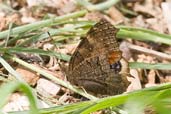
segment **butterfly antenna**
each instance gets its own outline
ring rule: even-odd
[[[60,51],[59,50],[59,48],[55,43],[54,45],[57,50],[58,51],[59,51],[59,57],[59,58],[57,62],[61,70],[61,72],[65,74],[67,70],[65,67],[64,69],[64,65],[60,63],[60,59],[64,58],[63,57]],[[48,35],[51,41],[55,42],[53,38],[51,36],[49,32],[47,32]]]
[[[51,41],[55,42],[55,41],[51,36],[49,32],[47,32],[48,35]],[[63,59],[61,52],[59,52],[59,59],[58,59],[60,63],[60,59]],[[59,47],[54,43],[54,45],[57,50],[58,51],[59,51]]]

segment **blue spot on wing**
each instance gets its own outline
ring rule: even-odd
[[[122,68],[120,61],[117,62],[110,65],[110,69],[114,69],[116,73],[120,72],[121,70],[121,66]]]

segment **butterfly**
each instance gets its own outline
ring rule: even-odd
[[[88,92],[92,94],[97,96],[102,95],[113,95],[120,94],[125,91],[129,84],[129,82],[126,75],[129,72],[128,63],[122,56],[122,52],[119,49],[119,45],[116,39],[116,34],[118,30],[110,23],[106,20],[102,19],[92,27],[90,29],[87,33],[85,37],[81,40],[78,46],[74,52],[69,63],[67,78],[70,83],[80,87],[82,87]]]

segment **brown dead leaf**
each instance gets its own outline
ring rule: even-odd
[[[132,54],[129,48],[128,47],[128,43],[123,41],[123,43],[122,41],[119,47],[122,52],[122,55],[127,61],[130,60],[131,56],[132,58]]]
[[[140,3],[136,3],[134,7],[134,10],[142,14],[142,16],[140,14],[135,19],[133,23],[133,25],[141,27],[143,27],[158,31],[162,33],[166,33],[167,30],[166,23],[164,20],[164,18],[162,14],[162,9],[161,11],[160,2],[162,1],[158,0],[145,0],[143,4]],[[142,17],[140,18],[139,18],[140,16]]]
[[[124,18],[124,17],[120,11],[113,6],[114,7],[109,8],[109,10],[107,12],[114,22],[118,24],[119,23],[123,22]]]
[[[20,15],[17,13],[13,13],[15,14],[9,15],[6,17],[7,24],[12,23],[16,23],[14,24],[20,25],[21,23]]]
[[[128,88],[127,91],[128,92],[140,89],[142,88],[141,85],[139,77],[139,74],[137,70],[135,69],[130,69],[130,74],[135,78],[129,77],[128,76],[128,81],[132,82],[131,83]]]
[[[150,70],[149,74],[148,75],[148,83],[151,84],[155,84],[155,74],[156,76],[155,70]]]
[[[5,13],[1,12],[0,13],[0,31],[5,29],[8,28],[8,27],[10,23],[14,23],[18,25],[21,24],[20,18],[19,14],[15,13],[11,15],[6,15]]]
[[[145,20],[143,16],[141,15],[139,15],[136,17],[135,18],[133,21],[134,25],[140,27],[147,28],[147,23],[146,25]]]
[[[101,12],[97,11],[92,11],[94,12],[90,12],[86,14],[84,18],[90,20],[97,22],[102,18],[104,18],[104,16]]]
[[[165,75],[165,82],[171,82],[171,75],[167,75],[166,77]]]
[[[22,23],[31,23],[36,22],[36,19],[32,17],[28,17],[24,16],[21,18]]]
[[[160,6],[155,5],[153,0],[145,0],[144,3],[145,4],[140,4],[139,2],[134,5],[134,11],[135,11],[147,14],[154,17],[157,15],[158,16],[157,14],[160,13],[158,12],[162,10],[158,7]]]
[[[146,23],[148,24],[148,28],[157,31],[161,33],[164,33],[166,31],[166,23],[163,21],[163,17],[161,17],[158,15],[158,18],[150,18],[145,20]],[[160,18],[159,18],[160,17]]]
[[[156,63],[157,62],[155,57],[150,56],[143,54],[139,54],[138,57],[137,62],[141,62],[150,63]]]
[[[39,76],[34,72],[22,67],[18,67],[16,70],[17,72],[21,74],[22,78],[30,85],[34,86],[37,82],[37,81],[39,78]]]
[[[60,6],[62,7],[58,8],[60,9],[58,10],[57,11],[59,15],[63,15],[74,11],[75,9],[76,11],[76,4],[71,0],[67,0],[67,2]]]
[[[6,28],[6,19],[3,14],[1,15],[0,16],[0,31],[1,31]]]
[[[154,70],[150,70],[150,72],[149,72],[147,77],[148,79],[148,83],[146,85],[145,83],[145,87],[150,87],[158,85],[155,83],[156,79],[156,71]]]
[[[33,15],[31,11],[27,8],[23,7],[25,8],[23,8],[20,10],[21,16],[22,14],[21,20],[23,24],[28,23],[32,23],[37,21],[37,19],[33,17]]]

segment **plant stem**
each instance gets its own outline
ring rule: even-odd
[[[71,84],[60,79],[59,79],[52,75],[44,71],[43,70],[36,67],[27,63],[22,60],[15,57],[9,56],[9,58],[10,58],[14,61],[20,64],[21,65],[22,65],[27,68],[32,70],[33,71],[34,71],[53,81],[58,84],[63,86],[81,95],[89,99],[93,100],[97,99],[97,98],[87,93],[86,93],[80,89],[77,88],[72,86]]]
[[[127,43],[129,49],[130,48],[132,50],[134,50],[145,53],[151,55],[155,56],[156,57],[162,59],[160,58],[164,59],[171,60],[171,55],[165,53],[159,52],[154,50],[139,46],[131,44],[132,43]]]

